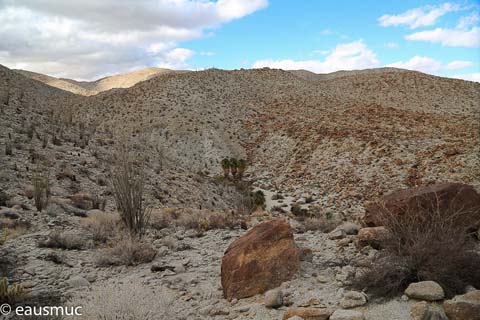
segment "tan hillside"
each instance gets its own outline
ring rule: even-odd
[[[123,74],[109,76],[93,81],[78,81],[69,79],[57,78],[37,73],[24,70],[14,70],[25,76],[57,88],[77,94],[88,96],[97,94],[101,92],[116,88],[127,88],[133,86],[139,82],[147,80],[159,75],[174,72],[184,72],[182,71],[177,71],[161,68],[154,68],[152,67],[138,70]]]

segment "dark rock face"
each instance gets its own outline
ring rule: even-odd
[[[294,241],[292,231],[289,224],[284,219],[277,219],[259,224],[231,244],[226,251],[222,259],[221,274],[221,281],[225,298],[229,299],[249,297],[261,293],[278,286],[283,282],[292,279],[298,272],[300,261],[300,252]]]
[[[364,219],[364,223],[370,227],[383,225],[379,218],[383,210],[387,210],[394,214],[420,214],[434,210],[438,210],[442,213],[453,213],[459,211],[463,211],[467,213],[462,215],[460,223],[470,227],[477,228],[480,220],[480,194],[470,185],[459,183],[442,183],[432,185],[400,190],[394,192],[381,198],[378,202],[367,204]]]

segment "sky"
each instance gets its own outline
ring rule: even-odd
[[[435,75],[458,78],[480,82],[480,0],[443,1],[405,0],[400,1],[356,0],[174,0],[0,0],[0,63],[10,68],[23,69],[55,76],[80,80],[93,80],[107,75],[127,72],[147,67],[199,70],[212,67],[226,69],[271,67],[289,70],[303,69],[318,73],[327,73],[340,70],[353,70],[388,66],[415,70]]]

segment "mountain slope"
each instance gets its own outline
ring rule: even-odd
[[[123,74],[109,76],[93,81],[79,81],[68,79],[61,79],[33,72],[22,70],[14,70],[17,72],[25,76],[57,88],[77,94],[88,96],[97,94],[101,92],[116,88],[128,88],[138,83],[159,75],[175,72],[184,72],[182,71],[177,71],[161,68],[146,68]]]

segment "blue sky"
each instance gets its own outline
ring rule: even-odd
[[[445,1],[352,1],[348,0],[338,1],[278,1],[272,0],[268,7],[244,18],[232,22],[214,31],[214,35],[190,42],[185,46],[196,52],[211,52],[215,55],[195,55],[190,62],[193,67],[213,66],[227,69],[253,66],[255,62],[268,60],[279,61],[283,60],[304,61],[314,60],[323,61],[339,45],[361,42],[376,55],[379,67],[396,63],[400,67],[409,67],[430,73],[446,76],[479,73],[480,54],[478,41],[473,44],[467,41],[463,44],[447,45],[435,42],[407,40],[406,36],[423,31],[439,29],[456,29],[462,17],[472,17],[472,23],[466,32],[478,26],[478,4],[474,2],[464,2],[452,3],[452,10],[423,26],[412,26],[406,23],[396,25],[382,26],[379,19],[385,15],[399,15],[419,7],[426,14],[445,5]],[[447,67],[450,62],[462,61],[466,63],[457,63]],[[411,61],[415,56],[425,58]],[[453,8],[456,3],[460,8]],[[365,66],[369,66],[367,58]]]
[[[289,69],[306,69],[317,73],[388,66],[417,70],[432,74],[480,81],[480,3],[474,0],[446,1],[416,1],[338,0],[334,1],[288,0],[103,0],[66,1],[62,0],[0,0],[0,63],[12,68],[21,68],[60,77],[91,79],[114,73],[122,73],[141,68],[155,66],[177,69],[201,69],[213,67],[227,69],[266,67]]]

